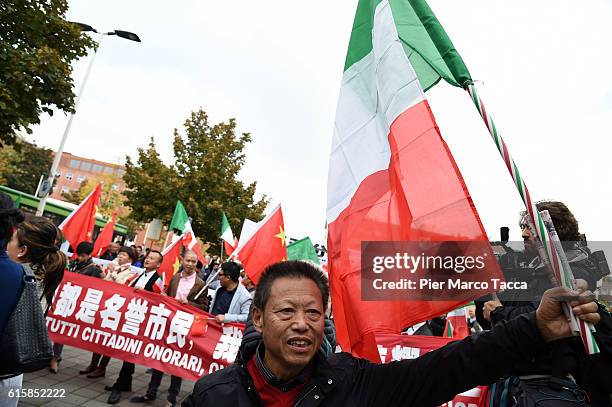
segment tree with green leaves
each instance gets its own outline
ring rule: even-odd
[[[192,113],[184,123],[184,136],[175,128],[173,148],[175,161],[173,165],[163,164],[152,138],[147,148],[138,149],[138,161],[134,162],[127,156],[126,171],[124,179],[127,185],[125,193],[127,199],[126,204],[132,208],[132,215],[136,220],[146,222],[158,217],[168,225],[172,217],[177,200],[181,200],[192,220],[193,230],[197,236],[211,244],[210,250],[217,251],[222,211],[228,216],[230,224],[239,227],[245,218],[257,221],[261,220],[268,201],[265,195],[259,200],[255,199],[256,182],[246,185],[236,177],[245,163],[245,147],[251,140],[251,135],[247,132],[236,136],[236,122],[233,118],[221,123],[211,124],[205,111],[201,109]]]
[[[30,194],[34,194],[38,185],[41,175],[46,175],[51,165],[53,157],[51,149],[42,148],[21,138],[17,138],[13,145],[0,148],[0,183],[14,189]]]
[[[89,36],[82,34],[78,26],[65,20],[68,4],[68,0],[47,0],[43,1],[23,0],[2,0],[0,4],[0,145],[14,143],[16,139],[16,131],[23,129],[31,134],[30,125],[39,123],[41,113],[53,114],[52,106],[65,112],[72,112],[74,105],[73,81],[71,77],[72,70],[71,63],[87,54],[87,50],[94,47],[95,43]]]

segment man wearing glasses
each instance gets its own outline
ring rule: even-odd
[[[221,270],[218,275],[220,286],[215,293],[212,300],[210,309],[215,318],[218,323],[229,322],[240,322],[244,323],[247,319],[252,300],[250,293],[243,285],[239,283],[240,267],[237,263],[231,261],[221,264]]]

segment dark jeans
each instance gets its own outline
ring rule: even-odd
[[[113,386],[116,390],[123,391],[131,391],[132,379],[133,374],[135,370],[135,364],[124,361],[122,365],[121,369],[119,373],[119,376]]]
[[[92,353],[92,358],[91,365],[94,366],[98,367],[98,362],[100,367],[106,368],[111,358],[107,356],[103,356],[100,354]]]
[[[163,376],[163,372],[157,370],[153,370],[147,392],[147,397],[151,399],[155,399]],[[168,391],[167,401],[172,403],[176,403],[176,400],[181,388],[182,380],[180,377],[175,376],[171,376],[171,382]]]

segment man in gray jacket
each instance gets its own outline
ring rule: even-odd
[[[239,283],[240,267],[237,263],[231,261],[221,264],[221,270],[218,274],[220,285],[213,297],[210,308],[212,314],[216,316],[217,323],[230,322],[240,322],[244,323],[247,319],[252,301],[251,295],[245,287]]]

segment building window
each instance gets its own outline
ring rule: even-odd
[[[111,167],[104,167],[104,172],[107,174],[112,174],[113,172],[113,168]]]
[[[80,162],[79,160],[73,159],[70,162],[70,167],[73,168],[79,168]]]
[[[93,172],[95,172],[99,173],[103,171],[103,166],[102,166],[98,164],[94,164],[93,167]]]
[[[92,166],[90,162],[82,162],[80,168],[85,171],[90,171]]]
[[[73,174],[71,173],[67,173],[66,175],[66,179],[71,181],[73,178]]]
[[[84,182],[86,178],[84,176],[80,175],[77,177],[77,181],[80,183]]]
[[[125,170],[121,169],[117,169],[116,172],[117,175],[123,177],[125,173]]]
[[[67,194],[69,192],[69,188],[65,186],[64,185],[61,189],[61,193],[63,194]]]
[[[111,190],[116,190],[114,191],[118,190],[119,187],[118,184],[113,184],[111,188],[113,189]]]

